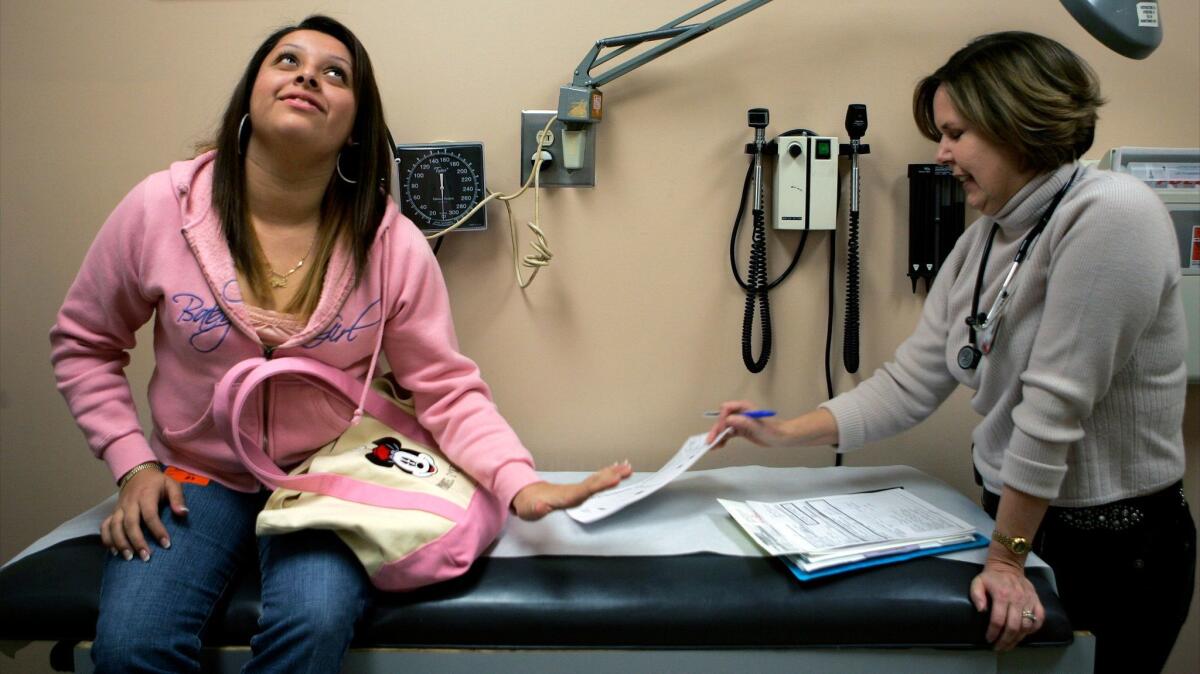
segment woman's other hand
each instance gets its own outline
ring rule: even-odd
[[[517,493],[513,500],[513,508],[520,519],[532,521],[540,519],[554,510],[570,508],[580,505],[595,493],[612,488],[631,475],[633,471],[628,461],[617,463],[597,471],[579,483],[565,484],[554,484],[546,482],[537,482],[526,486]]]
[[[789,447],[837,444],[839,438],[837,422],[833,414],[824,408],[819,408],[792,419],[780,420],[772,417],[756,418],[744,416],[745,412],[759,408],[749,401],[729,401],[721,405],[717,420],[709,431],[707,442],[712,443],[727,427],[733,431],[715,445],[714,449],[723,447],[731,437],[742,437],[757,445],[765,447]]]
[[[728,428],[733,431],[715,445],[714,449],[722,448],[731,437],[742,437],[757,445],[765,447],[776,447],[791,444],[792,440],[785,429],[784,422],[771,417],[759,419],[742,416],[743,412],[759,408],[749,401],[730,401],[721,404],[717,420],[709,431],[706,441],[710,443]]]
[[[120,490],[117,504],[112,514],[100,524],[101,541],[114,555],[119,553],[127,560],[131,560],[136,553],[144,562],[150,559],[150,550],[143,534],[143,523],[164,550],[170,547],[169,535],[159,516],[159,504],[164,497],[169,501],[172,512],[177,516],[184,516],[187,512],[180,484],[167,476],[156,467],[140,471],[132,476]]]
[[[986,638],[998,652],[1012,650],[1022,639],[1040,628],[1044,620],[1044,608],[1032,584],[1025,576],[1023,568],[1009,562],[992,558],[985,563],[984,570],[972,580],[969,596],[979,612],[987,610],[990,598],[991,612]]]

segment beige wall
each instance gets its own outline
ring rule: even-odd
[[[1032,29],[1063,41],[1096,67],[1108,98],[1092,155],[1118,145],[1200,146],[1200,1],[1164,1],[1165,43],[1150,59],[1136,63],[1110,52],[1077,27],[1056,1],[1018,0],[781,2],[767,6],[605,87],[606,118],[599,128],[597,188],[545,192],[541,215],[556,258],[525,293],[515,287],[503,209],[492,209],[487,233],[453,236],[441,251],[463,349],[478,361],[500,405],[544,469],[585,469],[626,457],[639,469],[656,469],[687,435],[705,430],[699,412],[729,397],[748,397],[791,414],[823,401],[827,236],[812,235],[800,269],[772,294],[775,352],[765,374],[749,376],[738,355],[743,297],[728,273],[728,236],[745,167],[746,108],[770,107],[772,135],[797,126],[840,135],[847,103],[868,104],[872,153],[863,159],[863,365],[859,376],[836,375],[837,390],[846,390],[883,363],[916,323],[923,297],[905,279],[907,163],[931,161],[934,146],[916,134],[909,111],[912,85],[973,35],[1004,29]],[[700,3],[696,0],[370,2],[1,0],[0,5],[0,497],[0,558],[6,559],[56,524],[112,492],[106,469],[92,460],[52,383],[45,333],[91,239],[113,206],[143,176],[189,154],[194,143],[209,134],[246,60],[269,28],[314,11],[331,11],[356,31],[373,55],[391,128],[400,143],[450,139],[484,141],[490,188],[508,190],[517,184],[519,110],[553,108],[558,89],[596,38],[655,28]],[[968,434],[977,419],[960,391],[924,425],[847,457],[848,465],[911,464],[973,495]],[[736,463],[822,466],[832,463],[831,451],[769,451],[740,446],[702,460],[700,469]],[[1194,477],[1200,395],[1189,396],[1188,459]],[[796,236],[773,234],[772,269],[783,269]],[[149,376],[149,358],[137,352],[129,376],[140,390]],[[1196,662],[1195,629],[1190,638],[1175,662]],[[522,222],[533,210],[528,198],[516,206]],[[1188,485],[1195,504],[1197,479]]]

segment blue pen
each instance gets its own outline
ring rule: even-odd
[[[776,416],[775,410],[751,410],[749,411],[741,412],[740,415],[750,418],[758,419]],[[702,416],[709,417],[718,417],[721,413],[718,411],[705,411]]]

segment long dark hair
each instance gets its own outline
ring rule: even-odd
[[[381,102],[371,62],[366,50],[354,34],[340,22],[324,15],[312,15],[295,25],[280,28],[267,37],[254,53],[232,95],[222,118],[216,141],[212,204],[219,217],[237,269],[243,273],[254,293],[262,298],[271,296],[261,250],[248,216],[241,126],[244,116],[248,114],[252,89],[263,61],[285,35],[298,30],[312,30],[334,37],[346,47],[352,58],[352,87],[356,104],[356,115],[350,136],[355,146],[343,150],[339,158],[340,171],[356,183],[351,184],[339,178],[336,171],[332,175],[321,206],[321,221],[313,251],[310,270],[302,287],[286,309],[308,314],[316,307],[328,261],[336,243],[342,239],[352,249],[356,282],[363,276],[370,248],[386,207],[385,179],[390,175],[392,155]]]

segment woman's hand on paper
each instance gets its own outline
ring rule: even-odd
[[[127,560],[132,560],[135,554],[144,561],[149,561],[150,549],[143,534],[143,525],[164,549],[170,547],[169,535],[159,516],[159,505],[164,497],[169,501],[172,512],[177,516],[185,515],[187,510],[180,484],[156,468],[141,471],[131,477],[120,490],[117,504],[112,513],[100,525],[101,542],[115,555],[120,554]]]
[[[540,519],[554,510],[570,508],[580,505],[595,493],[612,488],[632,474],[632,469],[627,460],[601,469],[592,474],[579,483],[563,484],[555,484],[542,481],[530,484],[518,491],[513,500],[513,508],[520,519],[532,521]]]
[[[986,638],[998,652],[1011,650],[1023,639],[1040,628],[1044,620],[1044,608],[1031,582],[1026,578],[1023,568],[1006,560],[989,558],[982,572],[973,579],[970,589],[970,597],[977,610],[982,612],[988,609],[990,597],[991,612]]]

